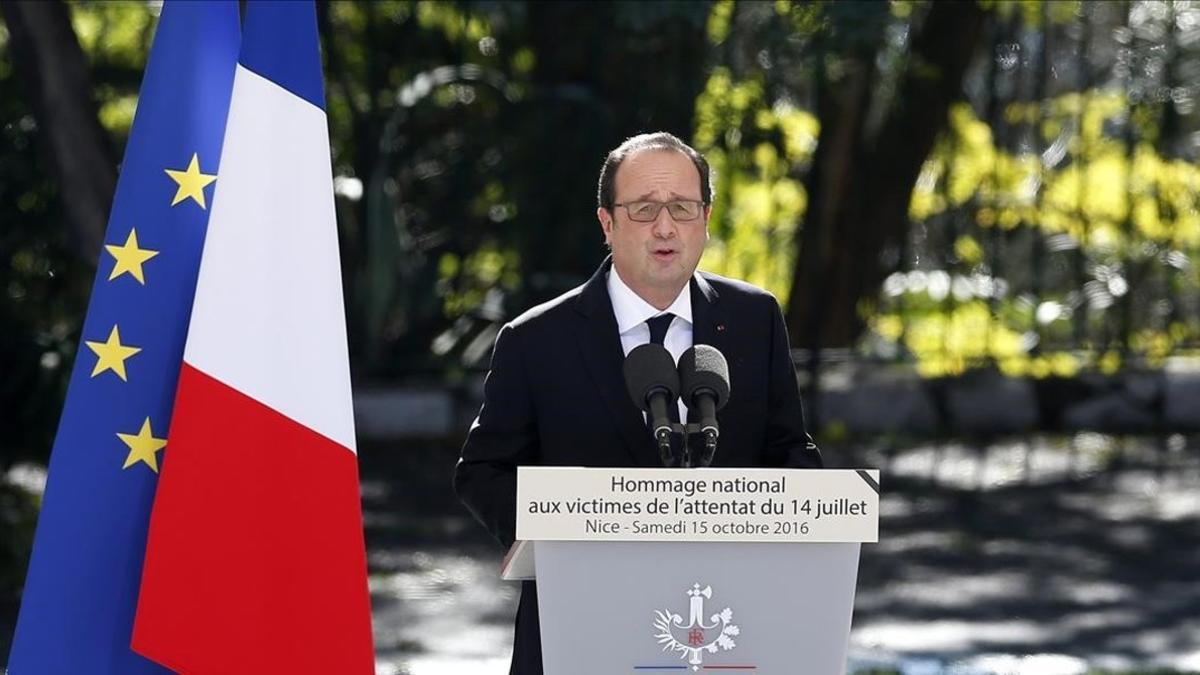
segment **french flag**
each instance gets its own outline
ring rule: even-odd
[[[173,414],[152,515],[132,645],[137,652],[177,672],[189,674],[246,673],[374,673],[374,665],[349,368],[328,137],[314,3],[264,1],[248,3],[222,153]]]

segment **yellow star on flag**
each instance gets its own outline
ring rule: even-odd
[[[174,206],[188,198],[193,199],[202,209],[206,209],[206,205],[204,193],[204,188],[218,178],[215,174],[200,173],[198,155],[194,153],[186,170],[164,169],[168,176],[177,183],[178,187],[171,205]]]
[[[135,229],[132,229],[125,243],[121,246],[113,245],[105,245],[105,249],[114,257],[115,261],[109,280],[113,280],[122,274],[128,273],[144,286],[145,280],[141,264],[156,256],[160,252],[152,250],[139,248],[137,237]]]
[[[85,344],[99,357],[90,377],[95,377],[107,370],[111,370],[124,381],[127,381],[125,366],[125,360],[140,352],[140,348],[121,344],[118,326],[114,325],[106,342],[85,341]]]
[[[155,438],[152,433],[150,420],[147,416],[137,435],[117,433],[118,438],[130,448],[122,468],[126,469],[139,462],[146,463],[154,473],[158,473],[158,466],[156,453],[167,445],[166,439]]]

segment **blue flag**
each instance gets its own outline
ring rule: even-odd
[[[171,0],[163,8],[145,74],[66,399],[50,461],[49,475],[8,667],[10,675],[105,673],[128,675],[170,672],[132,652],[129,646],[142,569],[149,516],[162,463],[221,149],[241,37],[237,1],[187,2]]]

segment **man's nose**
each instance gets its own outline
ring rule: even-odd
[[[668,238],[677,235],[677,224],[667,208],[663,206],[660,210],[652,225],[652,232],[656,237],[663,238]]]

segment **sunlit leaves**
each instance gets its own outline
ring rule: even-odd
[[[144,64],[148,55],[157,13],[143,3],[81,2],[70,4],[72,24],[96,79],[94,94],[97,103],[100,123],[112,136],[122,142],[127,137],[132,124]]]
[[[134,115],[136,111],[138,98],[136,94],[127,94],[108,97],[100,106],[98,111],[100,122],[105,129],[112,131],[126,132],[131,128]]]
[[[764,95],[761,81],[754,79],[736,82],[727,68],[715,68],[709,78],[704,91],[696,101],[695,138],[697,145],[706,149],[714,147],[729,134],[735,145],[740,138],[740,128],[751,115],[764,105]]]
[[[1048,118],[1061,124],[1079,124],[1078,135],[1070,141],[1073,157],[1055,169],[1042,169],[1038,156],[1014,155],[995,148],[990,130],[964,103],[952,108],[950,131],[927,161],[913,193],[909,215],[919,221],[970,202],[979,204],[974,219],[983,227],[999,226],[1008,229],[1027,223],[1051,233],[1067,233],[1085,245],[1118,252],[1138,244],[1122,232],[1127,219],[1134,227],[1133,239],[1144,238],[1182,248],[1200,244],[1200,217],[1195,196],[1200,192],[1200,168],[1190,162],[1162,157],[1148,142],[1136,143],[1131,162],[1123,140],[1105,133],[1105,129],[1119,128],[1127,109],[1122,96],[1072,94],[1047,103]],[[1010,106],[1011,119],[1026,121],[1030,106]]]
[[[967,265],[972,266],[980,264],[984,258],[984,251],[982,247],[976,239],[968,235],[962,235],[955,240],[954,247],[955,253],[959,260]]]
[[[1009,19],[1015,14],[1020,16],[1023,24],[1032,27],[1039,27],[1043,25],[1043,17],[1052,24],[1060,24],[1068,22],[1074,19],[1080,11],[1081,5],[1081,0],[1023,0],[1016,2],[1009,0],[979,0],[983,6],[993,11],[1002,18]]]
[[[808,203],[799,172],[812,158],[819,130],[816,118],[806,111],[781,103],[768,105],[761,81],[754,78],[736,82],[727,69],[718,68],[710,75],[704,92],[697,98],[695,144],[707,156],[716,173],[716,200],[710,227],[711,239],[701,267],[722,274],[745,279],[769,289],[785,302],[792,275],[795,231]]]
[[[463,41],[474,43],[489,35],[491,30],[489,23],[485,17],[479,14],[463,12],[455,3],[423,0],[416,3],[418,21],[422,28],[429,30],[437,30],[443,33],[447,39],[453,42]]]
[[[706,25],[706,32],[709,40],[713,45],[718,45],[724,42],[730,31],[732,17],[735,7],[735,0],[718,0],[713,6]]]
[[[516,50],[513,55],[511,61],[511,67],[514,73],[523,76],[528,76],[533,70],[536,65],[536,55],[532,49],[525,47]]]
[[[952,108],[949,129],[926,162],[911,198],[910,217],[937,228],[945,217],[966,217],[983,233],[996,230],[1044,239],[1047,250],[1076,251],[1087,264],[1081,288],[1066,289],[1062,300],[1000,297],[993,301],[991,318],[980,312],[984,306],[950,299],[941,307],[931,308],[908,288],[885,294],[885,315],[872,321],[875,333],[884,340],[903,345],[926,374],[945,375],[991,363],[1009,375],[1069,375],[1084,367],[1112,373],[1132,357],[1154,367],[1200,337],[1200,327],[1186,321],[1162,323],[1184,293],[1194,297],[1200,287],[1191,262],[1200,247],[1200,166],[1161,155],[1153,142],[1158,118],[1144,106],[1131,106],[1125,95],[1105,90],[1068,94],[1041,102],[1010,104],[1003,109],[1003,124],[1035,129],[1042,137],[1043,155],[997,148],[993,132],[965,103]],[[994,236],[959,235],[953,246],[958,265],[966,269],[986,269],[1001,244]],[[1110,347],[1121,342],[1120,326],[1131,319],[1135,328],[1122,348]],[[1022,271],[1029,262],[1008,256],[1008,264]],[[1152,279],[1155,291],[1142,291],[1135,285]],[[1158,295],[1168,286],[1175,288],[1173,300]],[[1135,141],[1128,140],[1131,110]],[[1083,337],[1076,350],[1063,350]]]
[[[1069,351],[1031,354],[1029,334],[1010,325],[1003,317],[1004,312],[993,313],[983,300],[974,300],[948,308],[930,307],[911,311],[905,314],[882,314],[871,321],[873,332],[887,340],[902,342],[915,361],[919,373],[927,378],[959,375],[983,364],[994,363],[1001,372],[1012,377],[1074,376],[1081,369],[1082,359]]]
[[[831,22],[827,12],[831,7],[817,3],[792,0],[776,0],[775,5],[776,13],[786,18],[796,38],[810,39],[820,31],[829,29]],[[868,14],[875,14],[879,13],[874,7],[866,8]],[[850,4],[864,5],[868,3],[842,3],[843,7]],[[863,8],[852,8],[852,12]]]
[[[155,17],[143,3],[118,2],[84,2],[71,5],[71,20],[81,45],[94,64],[104,65],[111,64],[140,71],[147,55]]]
[[[500,249],[491,245],[486,245],[463,257],[453,253],[444,253],[438,261],[439,291],[442,298],[444,315],[449,319],[454,319],[480,308],[494,289],[513,290],[520,285],[518,254],[514,249]]]

